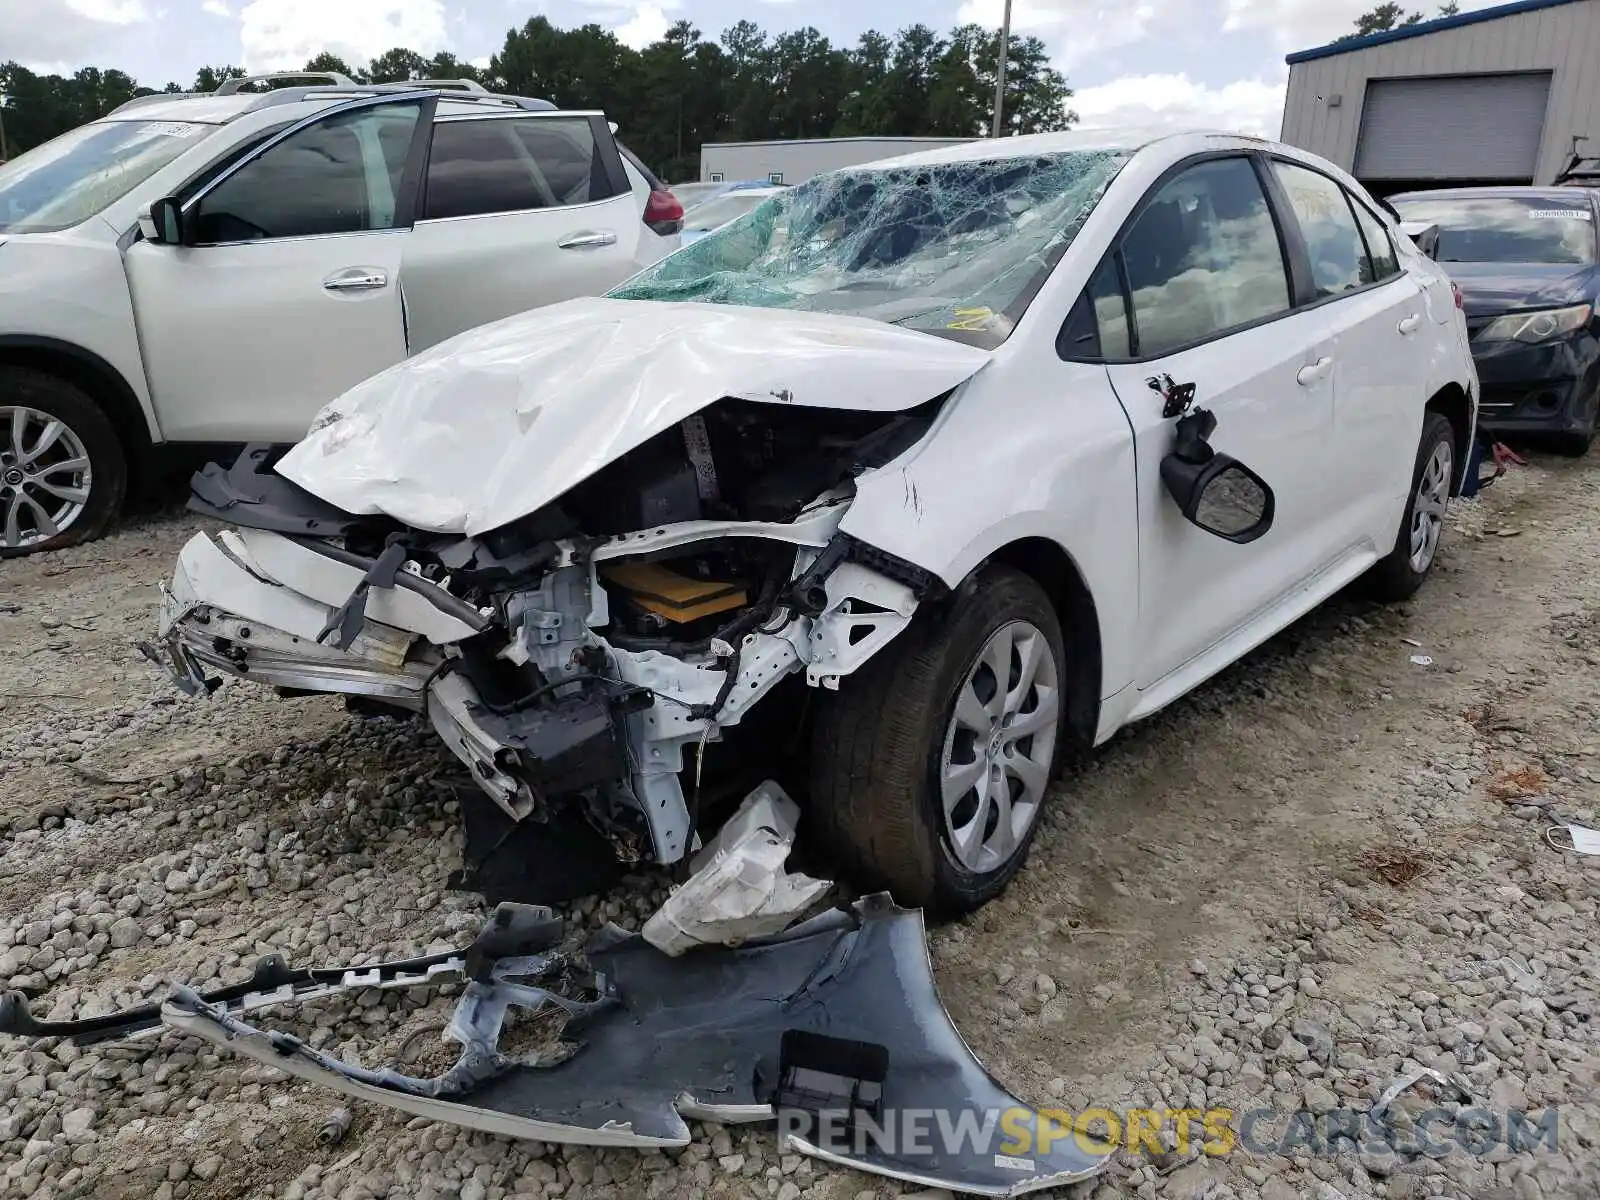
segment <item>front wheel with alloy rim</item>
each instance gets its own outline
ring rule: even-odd
[[[831,859],[859,886],[889,889],[899,901],[947,915],[972,910],[1002,891],[1022,864],[1038,827],[1060,738],[1065,663],[1062,632],[1050,601],[1034,579],[1008,568],[988,568],[947,604],[923,610],[904,633],[826,697],[815,728],[810,820]]]
[[[126,464],[115,430],[94,401],[71,383],[30,368],[0,368],[0,558],[56,549],[100,537],[116,515],[126,490]]]
[[[1452,425],[1441,413],[1426,411],[1410,494],[1394,546],[1373,568],[1369,577],[1370,589],[1377,599],[1392,601],[1406,600],[1418,590],[1433,566],[1442,536],[1455,470],[1455,440]]]

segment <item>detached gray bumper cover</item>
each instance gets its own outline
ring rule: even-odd
[[[500,958],[473,974],[447,1033],[464,1048],[458,1064],[432,1080],[350,1066],[285,1035],[257,1029],[180,988],[161,1010],[165,1023],[329,1089],[411,1113],[508,1136],[593,1145],[682,1146],[691,1139],[684,1117],[753,1122],[781,1116],[788,1147],[859,1169],[927,1185],[992,1196],[1016,1195],[1092,1176],[1105,1164],[1058,1130],[1042,1151],[1008,1153],[1004,1144],[1018,1123],[1034,1131],[1047,1122],[990,1078],[962,1040],[937,998],[919,912],[897,909],[886,897],[868,897],[849,911],[831,912],[778,936],[731,949],[709,949],[670,959],[637,936],[610,929],[597,936],[584,953],[593,974],[585,988],[573,989],[575,963],[560,954]],[[816,1035],[831,1045],[863,1044],[881,1055],[879,1081],[861,1090],[875,1113],[852,1128],[826,1105],[810,1107],[792,1097],[828,1095],[806,1086],[827,1072],[786,1075],[785,1047]],[[497,1049],[502,1023],[511,1008],[562,1010],[566,1020],[560,1052],[533,1062],[508,1058]],[[941,1138],[940,1130],[968,1130],[966,1137]]]

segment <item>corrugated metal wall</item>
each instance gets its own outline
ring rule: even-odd
[[[1600,152],[1600,0],[1590,0],[1445,30],[1291,65],[1281,140],[1321,155],[1347,169],[1353,169],[1368,79],[1552,70],[1553,76],[1534,182],[1547,184],[1566,161],[1574,134],[1592,137],[1588,152]],[[1337,108],[1326,103],[1334,94],[1343,99]]]
[[[701,181],[710,181],[715,172],[728,182],[767,179],[771,173],[781,172],[785,184],[797,184],[821,172],[948,145],[955,145],[972,139],[935,139],[872,138],[758,143],[708,143],[701,146]]]

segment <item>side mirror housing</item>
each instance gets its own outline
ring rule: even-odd
[[[1177,423],[1174,449],[1162,460],[1160,472],[1163,484],[1185,519],[1204,531],[1240,545],[1259,539],[1272,527],[1276,502],[1270,486],[1248,467],[1229,456],[1215,451],[1206,440],[1215,426],[1215,415],[1204,409],[1193,411]]]
[[[1400,222],[1400,229],[1418,248],[1424,254],[1431,259],[1437,260],[1439,232],[1438,225],[1422,222]]]
[[[184,244],[183,216],[178,201],[170,196],[152,202],[148,216],[140,220],[141,231],[147,239],[158,244],[177,245]]]

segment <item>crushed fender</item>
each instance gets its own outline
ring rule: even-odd
[[[990,1077],[962,1040],[936,995],[921,915],[877,894],[810,919],[783,934],[668,956],[639,936],[608,926],[579,951],[565,946],[561,921],[541,907],[501,903],[472,945],[451,953],[372,967],[298,971],[259,968],[251,983],[204,994],[176,986],[159,1010],[165,1025],[347,1096],[502,1136],[601,1146],[675,1147],[690,1142],[686,1117],[734,1123],[778,1120],[781,1148],[915,1184],[989,1196],[1012,1196],[1088,1178],[1108,1161],[1081,1146],[1069,1129],[1023,1104]],[[452,973],[466,982],[445,1036],[461,1048],[456,1063],[431,1079],[357,1066],[320,1052],[293,1035],[252,1027],[240,1014],[339,990],[429,983]],[[19,1036],[62,1036],[85,1041],[152,1031],[149,1008],[78,1022],[34,1022],[19,996],[8,998],[2,1030]],[[557,1022],[536,1050],[513,1050],[502,1043],[527,1030],[527,1018]]]
[[[752,791],[709,843],[691,859],[692,875],[676,889],[644,926],[643,939],[672,957],[700,945],[736,945],[750,938],[778,934],[828,891],[832,882],[786,872],[785,864],[793,845],[800,810],[777,783],[768,780]]]

